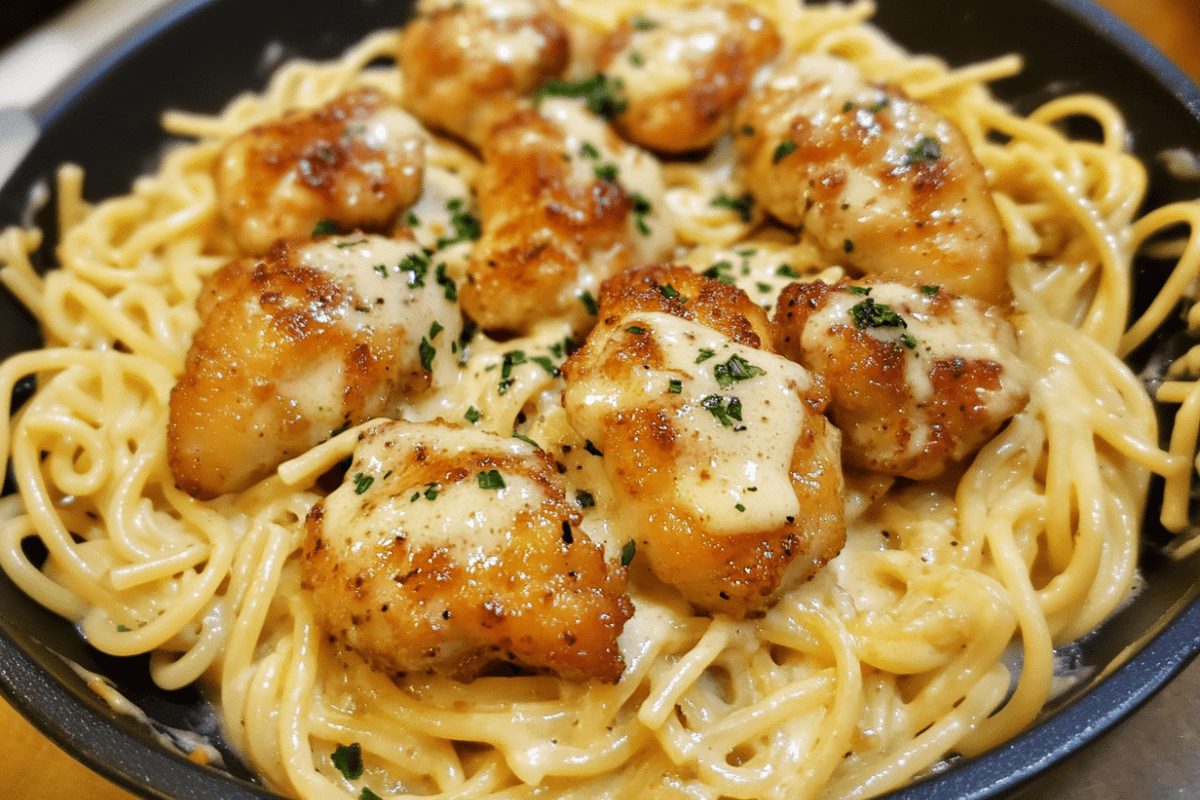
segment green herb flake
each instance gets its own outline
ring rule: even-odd
[[[713,371],[719,385],[723,389],[727,388],[734,383],[745,381],[757,376],[766,375],[766,370],[752,364],[740,355],[734,354],[729,360],[714,367]]]
[[[647,330],[643,328],[638,326],[631,326],[625,329],[627,333],[637,335],[644,334]]]
[[[597,302],[590,292],[586,290],[579,295],[579,300],[584,306],[588,314],[594,316],[598,314],[598,306]]]
[[[374,265],[373,270],[380,275],[384,279],[388,278],[389,274],[388,268],[384,264]]]
[[[406,222],[409,227],[417,227],[420,225],[420,221],[416,214],[410,211],[406,216]]]
[[[426,489],[423,494],[424,498],[429,501],[436,500],[439,494],[440,487],[438,483],[426,483]]]
[[[337,243],[335,246],[340,249],[344,249],[356,246],[362,244],[366,244],[369,240],[366,238],[361,238],[353,241]]]
[[[669,383],[668,392],[672,394],[682,394],[682,380],[677,378],[670,378]]]
[[[644,60],[642,55],[638,51],[634,51],[629,54],[628,60],[630,64],[635,67],[640,67],[644,65]]]
[[[512,437],[528,444],[532,446],[536,449],[541,450],[541,446],[535,441],[521,433],[513,432]]]
[[[778,163],[791,154],[797,149],[797,144],[790,140],[785,140],[778,145],[775,150],[772,157],[772,163]]]
[[[464,414],[465,419],[472,424],[476,424],[481,419],[482,415],[480,411],[472,405]]]
[[[360,473],[355,474],[353,479],[354,487],[354,491],[356,495],[363,495],[370,487],[374,481],[374,477]]]
[[[636,554],[636,543],[634,540],[630,540],[622,547],[620,561],[622,567],[628,567],[632,562]]]
[[[361,753],[361,746],[358,742],[348,745],[339,745],[331,755],[331,760],[333,764],[343,775],[348,780],[357,780],[363,774],[363,765]]]
[[[915,349],[918,343],[916,338],[910,333],[906,332],[901,335],[900,340],[904,346],[910,349]]]
[[[636,30],[643,31],[647,31],[655,29],[660,26],[658,22],[642,16],[634,16],[630,22],[631,26]]]
[[[575,502],[582,508],[589,508],[595,506],[594,496],[589,492],[580,489],[575,491]]]
[[[485,490],[497,490],[505,488],[505,483],[501,475],[498,470],[479,471],[477,478],[479,488]]]
[[[856,286],[854,285],[849,285],[845,287],[849,293],[859,295],[869,295],[871,291],[871,287]]]
[[[600,153],[596,146],[588,142],[584,142],[580,148],[580,154],[584,157],[589,159],[598,161],[600,157]]]
[[[524,351],[520,350],[512,350],[504,353],[502,362],[501,373],[502,379],[509,379],[512,375],[513,367],[526,363],[528,359]]]
[[[444,330],[444,326],[439,322],[435,320],[431,325],[428,337],[430,341],[434,340],[438,334]]]
[[[703,276],[720,282],[729,285],[735,285],[735,277],[732,275],[733,265],[730,261],[724,260],[714,264],[702,273]]]
[[[547,97],[568,97],[584,99],[589,110],[610,119],[623,114],[627,107],[627,102],[624,96],[623,83],[619,78],[611,79],[597,72],[592,77],[574,82],[564,81],[559,79],[553,80],[538,89],[534,96],[534,104],[539,104]]]
[[[716,356],[715,351],[708,348],[702,348],[699,352],[699,354],[694,363],[698,364]]]
[[[727,209],[737,214],[743,222],[751,222],[754,199],[752,194],[747,192],[735,198],[721,192],[710,202],[710,206]]]
[[[434,359],[436,355],[436,349],[430,343],[427,338],[423,337],[419,346],[419,353],[421,364],[426,371],[431,370]]]
[[[440,250],[460,242],[474,241],[480,238],[482,231],[480,220],[471,213],[464,211],[455,211],[452,216],[450,222],[454,230],[454,236],[441,237],[437,240],[436,247]],[[450,202],[446,205],[449,209]]]
[[[423,288],[430,264],[428,256],[423,253],[412,253],[405,257],[398,266],[400,270],[407,273],[407,285],[411,288]]]
[[[122,624],[118,624],[117,629],[118,632],[130,632],[132,629]]]
[[[756,282],[755,286],[760,293],[769,293],[772,289],[771,285],[767,283],[763,282]]]
[[[935,296],[941,291],[941,285],[924,285],[919,288],[922,294],[930,297]]]
[[[368,787],[362,787],[359,798],[359,800],[384,800],[380,796],[375,793]]]
[[[877,303],[870,297],[850,308],[849,313],[857,328],[863,330],[870,328],[894,328],[902,330],[907,329],[907,323],[900,315],[887,305]],[[916,347],[917,341],[911,334],[905,333],[901,335],[901,342],[911,349]]]
[[[529,362],[536,364],[546,371],[551,377],[557,377],[561,374],[561,370],[556,366],[551,358],[547,356],[535,356],[528,358]]]
[[[852,240],[846,237],[843,242],[843,249],[845,253],[849,254],[854,251],[854,244]]]
[[[904,166],[912,166],[923,163],[928,163],[936,161],[942,157],[941,147],[939,140],[931,136],[922,136],[918,140],[916,145],[905,154]]]
[[[324,219],[317,222],[311,232],[312,237],[324,236],[336,234],[340,231],[337,223],[330,219]]]
[[[735,505],[735,509],[740,512],[745,512],[746,508],[743,503],[738,503]]]
[[[700,403],[702,407],[709,411],[720,423],[724,427],[735,427],[735,430],[741,430],[741,426],[735,426],[735,422],[742,422],[742,407],[740,399],[736,397],[724,397],[716,395],[708,395],[701,399]]]
[[[658,288],[661,294],[668,299],[680,299],[680,303],[685,303],[687,298],[682,298],[679,292],[670,284],[665,285],[659,285]]]
[[[619,169],[616,164],[610,163],[603,163],[595,166],[593,171],[596,177],[601,180],[609,182],[615,182],[619,175]]]
[[[453,279],[447,275],[447,264],[443,262],[438,264],[435,269],[435,275],[436,281],[443,289],[445,299],[450,302],[456,302],[458,298],[456,285]]]

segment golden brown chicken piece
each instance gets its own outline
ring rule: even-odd
[[[279,241],[264,258],[237,260],[210,277],[197,304],[202,321],[186,357],[184,372],[171,394],[168,434],[169,462],[178,486],[202,499],[244,489],[272,473],[281,462],[304,452],[342,428],[379,416],[396,413],[406,398],[446,382],[457,367],[453,355],[440,355],[461,333],[462,321],[457,305],[447,299],[448,280],[415,243],[370,236],[353,235],[305,243]]]
[[[624,669],[616,639],[634,609],[625,594],[626,570],[605,560],[603,549],[579,529],[579,508],[566,499],[565,486],[549,455],[523,442],[437,423],[380,422],[362,433],[344,483],[309,512],[302,565],[304,583],[313,593],[319,621],[328,631],[379,669],[394,673],[440,671],[467,680],[497,660],[615,683]]]
[[[782,292],[775,318],[777,349],[824,379],[833,397],[828,412],[843,435],[843,457],[846,463],[893,475],[917,479],[936,477],[952,462],[963,460],[986,442],[1005,421],[1027,404],[1030,388],[1027,371],[1018,354],[1014,329],[997,308],[935,286],[916,287],[868,280],[827,285],[820,281],[789,286]]]
[[[240,248],[251,254],[264,254],[276,239],[309,237],[320,222],[329,221],[342,231],[359,229],[385,231],[400,211],[414,203],[421,194],[428,136],[414,119],[373,88],[349,91],[316,111],[292,113],[278,121],[259,125],[232,139],[220,154],[215,175],[219,206]]]
[[[998,305],[1009,299],[1007,235],[980,166],[960,129],[929,107],[910,99],[894,87],[869,85],[850,62],[824,55],[802,55],[772,70],[771,78],[750,93],[738,111],[736,129],[744,180],[764,208],[787,225],[800,226],[815,238],[831,261],[884,277],[916,284],[933,284]]]
[[[478,147],[482,144],[493,124],[514,110],[519,99],[532,93],[542,83],[563,73],[570,55],[568,32],[556,17],[560,12],[553,0],[506,0],[500,3],[481,0],[425,0],[418,5],[419,16],[405,27],[397,57],[404,79],[404,105],[429,126],[458,137]]]
[[[573,319],[576,329],[585,330],[591,325],[601,281],[631,265],[662,258],[674,244],[673,229],[666,217],[663,183],[656,160],[638,148],[623,143],[601,117],[587,111],[579,100],[550,99],[541,103],[540,112],[521,110],[495,127],[483,150],[485,162],[477,183],[483,233],[473,250],[462,295],[463,309],[486,330],[525,331],[544,318],[563,315]]]
[[[598,67],[609,79],[620,80],[627,109],[613,121],[625,138],[650,149],[667,153],[684,153],[707,148],[730,129],[736,105],[748,91],[754,73],[778,54],[782,41],[773,23],[750,7],[739,2],[716,2],[651,8],[624,21],[602,44]]]
[[[823,390],[805,370],[772,352],[768,318],[741,290],[701,276],[684,267],[658,266],[632,269],[606,282],[600,297],[601,320],[580,350],[564,365],[566,413],[573,427],[602,451],[606,471],[624,511],[620,523],[653,573],[702,609],[740,614],[767,607],[777,591],[803,580],[839,552],[845,540],[838,432],[822,417]]]

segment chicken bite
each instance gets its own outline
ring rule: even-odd
[[[951,463],[965,459],[989,439],[1003,423],[1027,404],[1030,388],[1027,370],[1019,355],[1013,327],[997,308],[937,286],[914,287],[867,280],[828,285],[820,281],[791,285],[782,291],[775,320],[778,351],[824,378],[832,397],[828,412],[843,435],[843,459],[848,464],[914,480],[936,477]]]
[[[782,41],[773,23],[749,6],[736,2],[690,4],[648,9],[622,22],[600,47],[599,68],[609,78],[620,83],[627,108],[613,122],[627,140],[663,153],[683,153],[705,149],[730,129],[736,105],[748,90],[755,72],[778,54]]]
[[[616,639],[634,609],[625,594],[626,570],[605,559],[604,550],[579,529],[579,509],[566,499],[565,486],[548,454],[520,441],[437,423],[382,422],[362,432],[343,485],[313,507],[307,519],[302,565],[304,586],[312,591],[319,622],[345,645],[377,668],[394,674],[437,671],[468,680],[496,661],[610,682],[618,681],[624,667]]]
[[[484,161],[477,184],[482,230],[471,257],[462,294],[463,309],[487,331],[525,332],[542,319],[559,316],[572,320],[576,330],[585,330],[594,322],[595,300],[601,281],[631,265],[662,258],[675,243],[663,196],[664,190],[658,162],[641,149],[623,143],[601,117],[589,112],[580,101],[554,98],[542,102],[540,112],[521,110],[497,126],[483,149]]]
[[[398,414],[405,400],[445,383],[457,368],[448,343],[457,339],[463,324],[457,304],[447,299],[452,283],[414,242],[356,235],[303,243],[280,241],[263,257],[234,261],[208,279],[197,305],[202,320],[186,357],[184,371],[171,394],[168,433],[168,460],[177,485],[194,496],[205,499],[244,489],[271,474],[280,463],[304,452],[341,429],[378,416]]]
[[[561,13],[553,0],[507,0],[503,2],[424,0],[418,6],[419,16],[404,28],[397,58],[404,78],[404,104],[427,125],[463,139],[477,147],[483,143],[493,124],[515,110],[519,99],[532,93],[542,83],[561,74],[567,64],[570,50],[568,32],[557,16]]]
[[[570,424],[602,451],[606,472],[624,510],[619,523],[653,573],[701,609],[738,615],[768,607],[778,592],[802,581],[839,552],[845,541],[838,433],[820,413],[825,399],[818,381],[800,366],[771,352],[771,331],[765,314],[739,289],[698,275],[686,267],[658,266],[632,269],[606,282],[600,297],[601,320],[580,350],[562,367],[566,382],[564,405]]]
[[[848,265],[863,272],[915,284],[933,284],[998,305],[1009,300],[1007,235],[984,174],[962,132],[949,120],[894,87],[868,84],[855,66],[847,61],[825,55],[801,55],[773,69],[770,78],[751,92],[740,107],[736,123],[740,162],[745,183],[768,213],[812,236],[832,262]]]
[[[336,227],[328,233],[360,229],[384,232],[402,210],[413,204],[421,194],[428,136],[415,120],[374,88],[351,90],[315,111],[292,113],[277,121],[259,125],[227,142],[216,165],[215,176],[219,207],[239,247],[248,254],[264,254],[276,239],[309,237],[321,222],[329,221]]]

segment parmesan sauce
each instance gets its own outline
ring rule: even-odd
[[[803,433],[808,411],[800,395],[812,382],[804,368],[777,355],[737,344],[710,328],[665,313],[649,312],[629,315],[622,320],[625,333],[615,332],[607,347],[620,347],[620,337],[627,335],[652,335],[662,352],[663,367],[638,370],[638,386],[598,386],[581,396],[568,390],[568,402],[584,429],[599,429],[605,414],[630,408],[657,408],[666,412],[676,435],[672,469],[676,502],[693,513],[705,530],[716,535],[732,535],[777,528],[801,512],[791,481],[790,465],[795,445]],[[744,377],[729,379],[732,370]]]
[[[411,551],[442,549],[452,552],[460,563],[473,565],[497,555],[509,542],[520,515],[548,501],[544,488],[530,478],[510,471],[497,470],[503,487],[486,489],[487,481],[474,473],[453,484],[412,484],[396,466],[412,462],[418,444],[437,450],[435,458],[453,461],[485,451],[500,457],[529,456],[533,448],[520,440],[500,439],[484,433],[444,426],[414,428],[388,427],[386,433],[368,433],[355,449],[356,457],[345,482],[325,499],[325,530],[350,540],[351,551],[385,549],[401,536]]]

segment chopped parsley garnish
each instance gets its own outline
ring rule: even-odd
[[[521,350],[512,350],[504,353],[502,362],[501,377],[506,380],[512,376],[513,367],[526,363],[527,359],[525,352]]]
[[[513,431],[512,437],[528,444],[539,450],[542,449],[539,444],[530,438],[522,434]]]
[[[759,292],[764,293],[769,293],[772,288],[770,284],[763,282],[756,282],[755,285]]]
[[[735,505],[735,509],[740,512],[745,512],[746,508],[742,503],[738,503]]]
[[[682,391],[682,380],[677,378],[670,378],[669,383],[668,392],[674,394],[680,394]]]
[[[355,474],[353,479],[354,485],[354,490],[356,495],[361,495],[367,491],[373,483],[374,479],[372,476],[366,475],[360,472]]]
[[[561,372],[551,359],[547,356],[534,356],[528,358],[529,362],[534,363],[543,368],[549,374],[553,377],[559,376]]]
[[[853,101],[846,101],[842,107],[842,112],[848,112],[852,110],[855,105]]]
[[[575,495],[576,503],[582,508],[587,508],[592,507],[596,504],[592,494],[584,490],[576,490]]]
[[[406,217],[406,223],[411,227],[417,227],[420,225],[420,221],[414,212],[409,212]]]
[[[426,488],[423,494],[424,498],[429,501],[436,500],[439,494],[440,489],[440,485],[434,482],[426,483]]]
[[[317,222],[313,229],[311,234],[313,237],[337,234],[339,230],[338,224],[334,221],[329,219],[324,219]]]
[[[596,177],[601,180],[611,182],[616,181],[619,175],[619,169],[616,164],[610,163],[603,163],[595,166],[593,171]]]
[[[346,242],[337,243],[335,246],[340,249],[348,248],[367,243],[369,240],[365,238]]]
[[[638,326],[631,326],[626,328],[626,332],[631,334],[638,335],[643,334],[647,331],[643,328]]]
[[[753,194],[747,192],[735,198],[730,197],[721,191],[709,204],[714,207],[725,208],[737,213],[743,222],[750,222],[752,218],[752,210],[754,202]]]
[[[447,264],[443,262],[437,265],[435,269],[435,278],[438,284],[443,287],[445,299],[450,302],[457,302],[457,289],[454,280],[447,275]]]
[[[666,299],[678,299],[680,303],[686,303],[688,299],[683,297],[672,285],[668,284],[658,286],[660,292]]]
[[[885,96],[881,96],[881,98],[865,108],[872,113],[876,113],[880,111],[888,105],[888,98]]]
[[[622,567],[628,567],[632,562],[636,554],[636,544],[635,540],[630,540],[622,547],[620,559]]]
[[[592,455],[599,457],[603,457],[603,452],[598,449],[592,442],[590,439],[585,441],[585,450]]]
[[[597,302],[590,292],[586,290],[580,294],[579,299],[586,309],[587,313],[594,316],[598,314],[598,306]]]
[[[505,488],[505,483],[498,470],[480,471],[477,476],[479,489],[490,490],[497,490]]]
[[[848,285],[846,288],[849,293],[860,295],[869,295],[871,291],[871,287]]]
[[[911,166],[922,163],[928,163],[940,159],[942,155],[939,140],[931,136],[922,136],[914,147],[906,153],[904,166]]]
[[[574,82],[559,80],[552,80],[536,91],[533,101],[538,104],[547,97],[570,97],[583,98],[589,110],[610,119],[623,114],[628,106],[624,96],[622,79],[611,79],[598,72],[592,77]]]
[[[917,340],[906,331],[907,324],[903,317],[885,304],[877,303],[870,297],[852,307],[849,311],[850,315],[858,329],[863,330],[870,328],[895,328],[904,331],[900,338],[903,345],[913,350],[917,345]]]
[[[636,16],[632,18],[630,23],[633,28],[640,31],[647,31],[655,29],[659,26],[658,22],[642,16]]]
[[[118,632],[129,632],[133,630],[123,624],[118,624],[117,629]]]
[[[347,780],[357,780],[363,774],[363,764],[361,754],[361,746],[358,742],[348,745],[339,745],[331,756],[331,761]]]
[[[447,202],[446,208],[453,213],[450,222],[454,230],[454,236],[438,238],[436,246],[439,250],[460,242],[477,240],[481,235],[482,231],[479,219],[469,212],[461,210],[463,202],[459,197]]]
[[[720,282],[729,285],[735,285],[735,277],[732,275],[733,265],[730,261],[725,260],[716,263],[702,273],[703,276]]]
[[[712,369],[721,389],[727,388],[734,383],[743,381],[766,374],[765,370],[752,364],[740,355],[735,354],[726,362],[717,365]]]
[[[385,279],[389,276],[389,272],[385,264],[374,265],[373,270]]]
[[[632,51],[629,55],[628,59],[631,65],[635,67],[640,67],[644,65],[644,60],[641,54],[636,51]]]
[[[433,361],[436,355],[436,349],[432,346],[427,338],[423,337],[419,346],[419,354],[422,366],[427,371],[431,370]]]
[[[919,288],[922,294],[928,296],[936,296],[940,292],[941,286],[939,285],[925,285]]]
[[[635,216],[636,226],[641,234],[648,236],[651,234],[651,230],[647,224],[645,218],[652,210],[652,205],[649,200],[639,193],[633,193],[633,211]]]
[[[778,163],[792,153],[797,149],[796,143],[790,140],[785,140],[778,145],[773,153],[772,160],[773,163]]]
[[[698,364],[716,356],[716,354],[714,350],[707,348],[702,348],[699,353],[699,354],[694,363]]]
[[[367,787],[362,787],[359,800],[381,800],[383,799]]]
[[[725,427],[735,427],[735,422],[742,422],[742,407],[740,399],[736,397],[724,397],[716,395],[709,395],[701,398],[700,405],[708,411]]]
[[[800,275],[791,265],[784,263],[777,268],[775,272],[777,276],[789,278],[797,278],[801,277]]]
[[[438,334],[444,330],[444,326],[435,320],[431,325],[428,337],[430,341],[434,340]]]
[[[584,142],[580,148],[580,154],[584,157],[593,160],[599,160],[600,156],[600,152],[594,145],[589,142]]]
[[[407,280],[408,286],[414,288],[423,288],[430,264],[428,256],[423,253],[418,252],[409,254],[398,265],[400,270],[408,273]]]
[[[844,252],[848,254],[853,252],[854,248],[854,244],[852,240],[848,238],[843,240],[843,248]]]
[[[482,415],[480,411],[472,405],[464,414],[464,418],[472,424],[476,424],[481,419]]]

